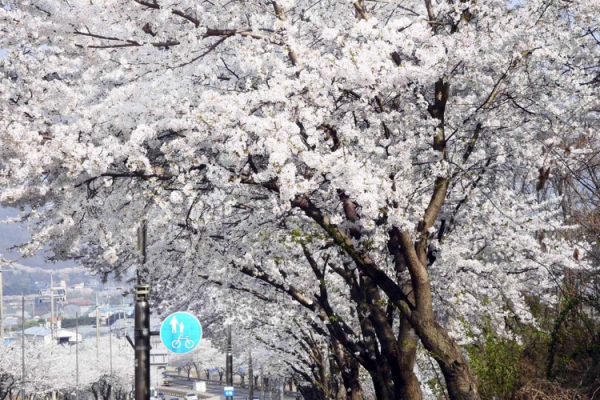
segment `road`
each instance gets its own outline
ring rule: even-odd
[[[192,391],[193,387],[194,379],[189,380],[185,377],[176,375],[166,374],[165,379],[171,380],[172,384],[170,388],[182,390],[183,389]],[[220,395],[221,399],[224,399],[223,392],[223,387],[217,383],[207,383],[207,393],[215,395]],[[248,389],[244,388],[235,387],[235,393],[234,400],[244,400],[249,394]],[[278,395],[274,393],[271,398],[266,391],[263,399],[261,388],[256,388],[254,395],[261,397],[261,400],[278,400]],[[294,400],[297,398],[293,395],[285,394],[283,400]],[[174,398],[176,396],[166,396],[167,400]],[[186,400],[180,397],[179,400]]]

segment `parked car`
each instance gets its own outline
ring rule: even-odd
[[[159,399],[164,400],[165,398],[165,397],[164,393],[160,392],[157,395]]]
[[[172,385],[172,381],[168,380],[164,380],[163,385],[164,386],[170,386]]]
[[[188,393],[187,395],[186,393],[185,400],[198,400],[198,396],[194,393]]]

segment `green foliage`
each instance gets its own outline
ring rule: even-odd
[[[480,343],[468,346],[467,348],[472,368],[478,379],[479,386],[478,388],[482,399],[490,399],[507,400],[513,398],[516,391],[519,389],[521,381],[520,361],[523,355],[523,347],[515,341],[508,338],[504,338],[498,337],[490,333],[486,333],[480,339]]]
[[[44,319],[39,319],[37,320],[33,320],[29,321],[24,324],[27,329],[29,327],[42,325],[46,322],[45,321]]]
[[[477,378],[479,391],[482,399],[508,400],[523,397],[521,392],[534,382],[545,387],[575,392],[583,396],[593,395],[600,387],[600,320],[592,316],[600,311],[596,298],[579,296],[562,295],[557,304],[548,305],[535,298],[528,298],[527,302],[536,321],[536,326],[523,324],[512,318],[508,318],[504,321],[507,326],[507,332],[519,338],[519,342],[510,338],[497,336],[493,327],[498,325],[488,319],[479,327],[483,333],[475,333],[469,329],[468,323],[464,320],[464,325],[474,343],[466,347],[473,372]],[[554,398],[547,392],[548,398]]]

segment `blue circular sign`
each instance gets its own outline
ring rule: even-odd
[[[196,317],[191,314],[184,312],[177,312],[168,316],[163,322],[160,329],[160,337],[162,342],[167,349],[174,353],[186,353],[192,351],[199,343],[202,337],[202,328],[200,323]]]

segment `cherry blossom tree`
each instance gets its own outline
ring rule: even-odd
[[[102,338],[100,342],[100,350],[97,357],[95,341],[86,341],[80,344],[79,355],[80,360],[79,379],[79,389],[82,393],[91,389],[103,388],[103,397],[107,399],[112,392],[117,399],[124,399],[126,394],[131,390],[133,379],[133,351],[125,340],[113,339],[112,374],[110,351],[108,338]],[[25,388],[27,396],[46,396],[56,392],[68,396],[76,391],[77,387],[76,354],[75,346],[61,345],[39,341],[25,341]],[[6,397],[11,391],[14,395],[20,390],[22,379],[22,349],[20,344],[0,344],[0,377],[2,377],[2,395]]]
[[[24,256],[47,249],[50,259],[76,258],[98,273],[122,275],[136,261],[135,228],[148,219],[151,247],[139,277],[175,295],[156,299],[165,310],[183,303],[195,308],[197,288],[208,283],[216,288],[214,306],[236,321],[265,320],[278,332],[302,332],[297,344],[317,332],[341,371],[368,371],[377,399],[421,399],[423,390],[414,364],[419,345],[436,361],[451,399],[479,399],[477,386],[462,348],[466,327],[475,332],[484,317],[501,333],[510,322],[535,323],[523,298],[529,295],[551,302],[556,283],[566,269],[586,269],[587,243],[575,243],[581,254],[573,258],[573,243],[560,234],[571,228],[558,216],[560,197],[539,198],[536,189],[567,150],[554,145],[564,136],[593,131],[582,119],[598,107],[598,2],[495,1],[415,0],[382,2],[346,1],[213,1],[200,4],[190,0],[69,0],[5,0],[0,12],[5,26],[0,44],[8,53],[0,62],[4,76],[0,91],[0,203],[24,209],[21,219],[32,227],[32,240],[19,248]],[[348,399],[361,393],[350,378],[347,388]],[[590,152],[584,147],[568,157],[584,157]]]
[[[194,356],[193,364],[198,379],[203,371],[209,380],[209,371],[224,365],[225,361],[225,354],[213,346],[210,339],[205,339],[200,342],[198,346],[194,351]]]
[[[0,344],[0,398],[3,400],[7,398],[12,392],[16,392],[18,390],[17,386],[20,380],[18,369],[19,365],[16,361],[14,354],[13,346],[11,346],[4,344]]]

